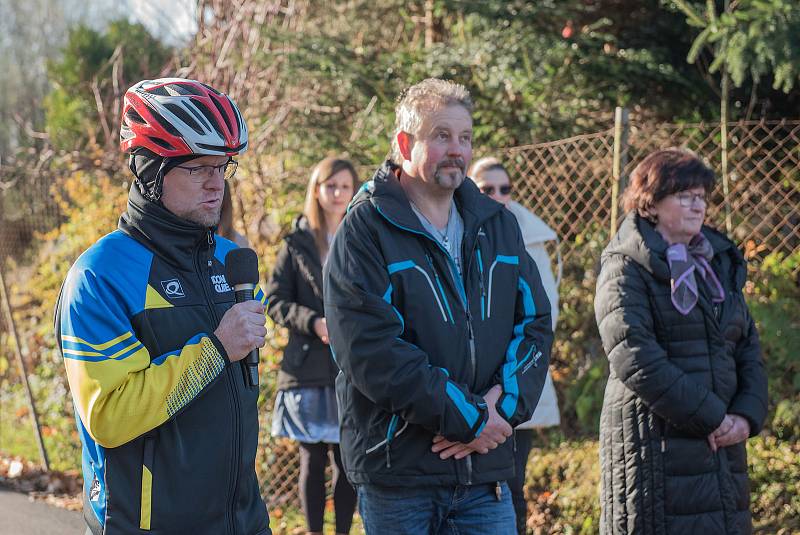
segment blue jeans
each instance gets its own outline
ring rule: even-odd
[[[452,486],[417,488],[400,488],[369,485],[358,485],[359,512],[367,535],[512,535],[516,534],[515,517],[509,486],[504,482],[500,482],[501,493],[498,500],[495,484],[486,484],[471,486]]]

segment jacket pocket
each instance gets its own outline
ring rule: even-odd
[[[491,318],[494,284],[495,269],[504,264],[511,266],[516,270],[519,263],[519,257],[515,255],[497,255],[488,270],[488,293],[486,307],[486,317],[487,319]],[[517,279],[515,275],[513,279],[515,289],[516,287]],[[501,292],[500,296],[505,296]],[[504,280],[508,277],[502,277]],[[498,291],[494,291],[495,295]]]
[[[282,367],[283,371],[297,372],[304,364],[312,348],[312,339],[308,337],[292,333],[283,354]]]
[[[390,418],[384,435],[371,441],[367,448],[365,453],[368,455],[378,452],[383,451],[386,457],[386,468],[391,468],[391,450],[392,444],[396,438],[404,432],[409,425],[407,421],[402,421],[398,415],[392,414]]]
[[[144,437],[141,488],[140,511],[140,518],[139,529],[149,531],[151,528],[151,523],[153,478],[155,451],[155,436],[151,436]]]

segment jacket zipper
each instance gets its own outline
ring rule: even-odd
[[[448,316],[451,322],[455,324],[455,321],[452,315],[452,312],[443,288],[438,272],[433,263],[432,259],[426,251],[425,256],[427,261],[434,275],[434,279],[437,287],[441,295],[442,300],[447,310]],[[445,318],[445,322],[447,322],[447,318]]]
[[[235,502],[236,489],[238,485],[239,469],[240,464],[238,457],[240,439],[239,434],[240,428],[238,416],[240,409],[237,389],[231,365],[225,370],[228,377],[228,386],[233,402],[233,442],[232,446],[234,466],[234,474],[229,491],[228,507],[225,513],[228,523],[230,534],[236,534],[235,517],[231,515]],[[217,316],[213,300],[210,295],[203,276],[202,263],[200,257],[200,248],[198,247],[196,254],[196,265],[206,303],[209,308],[213,324],[217,324],[219,320]],[[213,233],[207,229],[206,238],[208,249],[208,256],[205,269],[210,278],[210,268],[212,264],[211,252],[215,242]]]
[[[465,309],[469,335],[470,358],[472,373],[471,387],[474,388],[477,375],[476,350],[474,332],[469,304],[465,288],[464,294],[465,296]],[[463,272],[466,279],[468,276],[471,265],[472,255],[475,251],[477,247],[478,238],[482,228],[479,225],[472,248],[468,256],[464,254],[462,241],[462,258],[466,259]],[[471,454],[466,456],[467,485],[472,485],[472,475],[473,471]],[[483,317],[483,299],[484,291],[483,280],[482,265],[479,261],[480,270],[479,277],[481,293],[481,297],[482,317]]]
[[[483,268],[482,257],[480,247],[477,247],[476,258],[477,263],[479,268],[479,281],[481,296],[481,321],[485,320],[485,298],[486,296],[483,275],[484,277]]]
[[[457,289],[463,289],[463,296],[462,305],[465,311],[467,322],[469,338],[470,358],[472,377],[470,383],[473,389],[477,373],[476,368],[476,352],[474,334],[468,298],[466,293],[466,289],[464,284],[457,275],[458,271],[450,254],[446,251],[442,245],[429,234],[425,232],[420,232],[400,225],[387,216],[376,205],[376,209],[380,215],[390,223],[396,227],[411,233],[423,236],[433,242],[439,249],[443,251],[450,265],[450,271]],[[475,241],[469,255],[463,255],[463,239],[462,242],[462,257],[464,260],[463,272],[465,276],[468,275],[471,265],[472,255],[476,248],[481,227],[479,226],[476,234]],[[472,464],[471,455],[465,456],[465,461],[467,472],[467,485],[472,484]]]

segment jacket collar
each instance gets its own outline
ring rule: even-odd
[[[396,174],[399,167],[388,159],[376,172],[371,180],[363,185],[351,206],[368,201],[385,217],[395,224],[416,233],[428,235],[413,210]],[[481,193],[472,180],[468,176],[455,191],[454,198],[460,214],[464,222],[465,238],[477,235],[479,227],[488,219],[502,210],[502,206]]]
[[[133,184],[130,190],[126,212],[120,218],[118,227],[121,231],[142,243],[169,262],[182,268],[193,265],[193,255],[198,246],[213,243],[215,227],[204,227],[178,217],[162,206],[147,199],[140,192],[136,184]]]
[[[632,211],[626,216],[617,233],[606,248],[603,255],[614,254],[622,254],[632,259],[657,278],[666,281],[670,281],[670,272],[666,257],[666,252],[668,244],[655,228],[651,222]],[[733,272],[733,281],[736,288],[742,288],[746,278],[746,264],[744,258],[731,240],[717,230],[704,225],[701,231],[711,244],[714,251],[714,258],[723,255],[728,255],[731,260]]]

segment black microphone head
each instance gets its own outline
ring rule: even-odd
[[[258,284],[259,275],[258,268],[258,258],[256,253],[253,249],[247,248],[237,248],[228,252],[225,259],[225,274],[226,282],[231,286],[236,286],[242,284]]]

